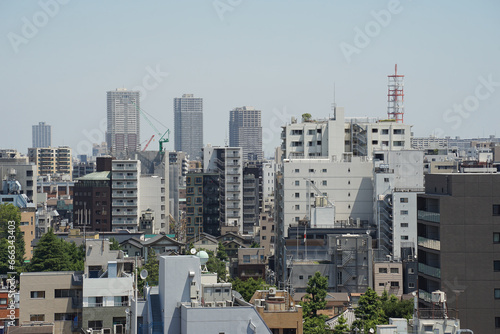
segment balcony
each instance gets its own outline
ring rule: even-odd
[[[227,213],[226,216],[228,218],[238,218],[241,216],[237,213]]]
[[[226,202],[239,202],[240,200],[240,198],[238,197],[226,197]]]
[[[238,180],[231,179],[227,179],[226,182],[226,184],[240,184],[240,181]]]
[[[418,240],[418,246],[424,247],[430,249],[437,250],[435,251],[440,251],[440,240],[429,239],[424,237],[420,237],[419,235]]]
[[[440,273],[440,268],[433,267],[422,263],[419,263],[418,265],[418,269],[419,273],[421,273],[430,276],[440,279],[441,278]]]
[[[114,202],[113,200],[112,205],[112,207],[135,207],[137,206],[137,202],[136,201],[130,202]]]
[[[137,179],[137,175],[124,175],[120,173],[121,174],[113,174],[112,177],[113,180],[135,180]]]
[[[228,187],[224,190],[227,192],[239,192],[240,190],[240,188],[236,186],[231,186],[233,187]]]
[[[137,216],[137,210],[127,211],[122,211],[112,210],[112,216]]]
[[[103,307],[103,303],[102,302],[98,303],[90,303],[89,301],[88,306],[89,307]]]
[[[133,166],[127,166],[131,163],[126,163],[128,164],[122,164],[122,166],[118,166],[118,164],[113,164],[112,167],[112,171],[136,171],[137,169],[137,165],[135,164],[130,164]]]
[[[137,198],[137,193],[123,193],[113,192],[112,195],[113,198]]]
[[[124,183],[118,184],[114,182],[113,181],[112,188],[115,189],[135,189],[137,188],[137,184],[138,183],[134,182],[130,184]]]
[[[440,213],[431,212],[420,210],[418,210],[418,219],[421,220],[438,223],[440,222]]]

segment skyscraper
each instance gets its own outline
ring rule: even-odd
[[[116,91],[107,91],[107,129],[106,138],[108,149],[112,155],[119,157],[128,153],[140,150],[140,118],[139,114],[140,106],[140,95],[139,91],[128,91],[124,88],[117,88]]]
[[[193,97],[193,94],[183,94],[182,98],[174,98],[174,128],[175,150],[184,152],[188,154],[190,160],[201,160],[201,150],[203,146],[203,99]]]
[[[245,106],[241,108],[236,108],[230,111],[229,132],[229,147],[242,147],[244,161],[263,160],[262,140],[261,111],[253,108]]]
[[[45,122],[39,122],[39,124],[37,125],[33,125],[32,128],[32,147],[34,148],[49,147],[51,146],[51,125],[46,125]]]

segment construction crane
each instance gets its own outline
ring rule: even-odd
[[[167,127],[167,130],[162,134],[155,126],[148,117],[146,111],[139,107],[134,103],[132,102],[140,113],[157,134],[159,138],[159,150],[160,154],[163,154],[163,144],[169,142],[169,139],[170,131]],[[160,124],[161,124],[158,120],[154,120]],[[150,117],[155,118],[153,116],[149,115]],[[150,141],[153,139],[154,135],[153,136],[150,140]],[[146,148],[149,144],[149,141],[146,146]]]
[[[152,135],[150,139],[148,140],[146,145],[145,146],[142,151],[144,152],[147,148],[153,139],[155,135]]]

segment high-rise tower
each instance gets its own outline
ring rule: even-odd
[[[35,148],[39,148],[50,147],[52,143],[51,142],[51,125],[48,125],[44,122],[39,122],[39,124],[37,125],[33,125],[32,128],[32,147]]]
[[[128,153],[140,150],[140,118],[139,114],[140,106],[140,95],[139,91],[129,91],[124,88],[119,88],[114,91],[107,91],[107,128],[106,139],[109,152],[114,156],[119,157]]]
[[[174,128],[175,150],[184,152],[188,154],[190,160],[201,160],[202,157],[201,152],[203,145],[203,98],[194,98],[193,94],[183,94],[182,98],[174,98]]]
[[[398,123],[403,123],[404,107],[404,75],[397,75],[397,63],[395,66],[395,75],[388,75],[388,118],[394,120]]]
[[[229,130],[229,147],[242,147],[244,161],[249,161],[262,160],[263,158],[262,143],[262,135],[261,114],[261,110],[256,110],[252,107],[247,107],[245,106],[241,108],[236,108],[230,111]]]

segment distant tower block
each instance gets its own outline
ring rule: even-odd
[[[388,118],[394,120],[398,123],[403,123],[404,109],[404,75],[397,75],[397,63],[395,66],[395,75],[388,75]]]

